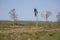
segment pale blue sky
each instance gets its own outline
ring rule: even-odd
[[[10,15],[8,14],[11,9],[15,8],[16,10],[17,15],[18,13],[18,19],[21,20],[35,20],[34,13],[33,9],[36,8],[37,8],[38,12],[38,17],[39,19],[37,20],[42,21],[46,19],[42,17],[41,14],[43,10],[47,10],[52,12],[52,14],[49,18],[49,21],[56,21],[56,16],[57,14],[60,10],[60,0],[0,0],[0,20],[11,20]]]

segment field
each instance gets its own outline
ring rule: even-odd
[[[13,22],[11,21],[0,21],[0,40],[60,40],[60,24],[59,26],[60,23],[54,22],[41,22],[43,21],[39,22],[41,21],[38,22],[38,26],[36,27],[35,23],[36,25],[35,21],[22,21],[16,22],[14,28],[13,26]]]

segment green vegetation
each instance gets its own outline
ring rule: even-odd
[[[45,32],[41,31],[43,32],[38,32],[34,33],[30,34],[32,33],[18,33],[20,32],[16,33],[10,33],[6,34],[4,33],[0,33],[0,40],[60,40],[60,32],[49,32],[51,33],[47,32]],[[49,35],[52,34],[52,36]]]

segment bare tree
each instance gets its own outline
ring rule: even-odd
[[[36,18],[36,28],[38,25],[38,12],[36,8],[34,8],[34,13],[36,14],[34,14]]]
[[[46,27],[49,27],[47,26],[51,24],[48,24],[48,19],[51,14],[51,12],[49,11],[44,10],[43,12],[42,10],[42,15],[45,19],[46,17]]]
[[[60,11],[57,16],[56,14],[57,20],[57,22],[60,22]]]
[[[46,11],[42,11],[42,16],[46,18],[46,21],[48,21],[48,18],[51,14],[51,12],[49,11],[44,10]]]
[[[59,28],[60,24],[60,12],[58,12],[57,16],[56,14],[57,20],[57,25]]]
[[[15,25],[16,20],[17,22],[17,15],[14,7],[9,13],[11,18],[13,21],[13,28]]]

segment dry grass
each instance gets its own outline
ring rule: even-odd
[[[54,23],[51,22],[46,24],[46,22],[44,23],[39,23],[37,28],[36,26],[35,28],[35,22],[31,23],[31,22],[24,23],[26,22],[21,23],[23,22],[16,24],[15,23],[15,27],[11,27],[13,26],[12,23],[13,22],[0,22],[0,40],[51,40],[49,39],[54,40],[60,40],[59,36],[60,38],[60,28],[58,24],[54,22]]]

